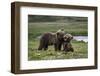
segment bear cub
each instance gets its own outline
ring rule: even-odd
[[[74,50],[72,46],[71,41],[73,38],[74,37],[70,34],[66,34],[65,36],[64,34],[63,41],[63,51],[70,52],[74,52]]]

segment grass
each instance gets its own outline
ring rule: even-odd
[[[37,50],[39,42],[38,40],[34,40],[33,42],[29,41],[29,45],[30,45],[28,49],[29,50],[28,55],[29,55],[28,60],[45,60],[60,59],[72,59],[83,58],[87,58],[87,53],[88,55],[87,50],[87,43],[81,41],[77,41],[73,40],[72,43],[73,49],[74,47],[74,52],[69,52],[67,53],[63,51],[55,51],[53,46],[49,46],[48,50],[44,51],[45,50],[38,51],[40,50]]]
[[[36,22],[32,23],[29,23],[28,26],[28,60],[47,60],[62,59],[74,59],[83,58],[87,58],[88,54],[88,50],[87,52],[88,46],[87,48],[87,43],[81,41],[77,41],[73,40],[72,43],[73,49],[74,47],[74,52],[69,52],[67,53],[63,51],[54,51],[54,47],[53,46],[49,46],[48,50],[44,51],[45,50],[38,51],[37,49],[39,45],[39,41],[38,37],[42,35],[43,33],[48,32],[55,32],[61,28],[65,28],[64,29],[66,33],[71,33],[73,35],[77,35],[77,36],[81,35],[82,36],[86,36],[88,35],[87,30],[87,22],[66,22],[68,23],[64,22],[63,23],[57,22]]]
[[[40,22],[41,23],[31,23],[27,24],[29,25],[29,31],[28,29],[29,34],[28,32],[29,38],[30,39],[36,38],[36,37],[41,35],[42,34],[46,32],[55,32],[61,28],[64,28],[65,32],[69,33],[73,35],[82,35],[80,36],[84,35],[83,36],[88,34],[87,31],[87,23],[85,22],[81,23],[83,22],[71,22],[67,23],[69,22],[65,23],[53,22],[42,22],[44,23]]]

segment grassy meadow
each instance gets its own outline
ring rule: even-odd
[[[87,44],[86,42],[80,41],[72,40],[72,45],[74,49],[74,52],[69,52],[67,53],[63,51],[54,51],[54,46],[50,46],[49,45],[48,50],[44,51],[44,50],[39,51],[36,49],[38,49],[40,37],[43,33],[48,32],[55,32],[61,28],[64,28],[64,31],[67,33],[69,33],[73,35],[74,36],[86,36],[88,35],[87,30],[87,18],[83,18],[71,17],[53,17],[53,18],[51,17],[45,17],[41,16],[43,17],[39,16],[41,17],[37,16],[29,16],[28,27],[28,60],[46,60],[61,59],[74,59],[83,58],[87,58],[88,54],[87,56],[88,52],[87,49],[88,49]],[[47,19],[43,21],[42,19]],[[51,18],[51,20],[49,19]],[[35,21],[32,21],[33,20]]]

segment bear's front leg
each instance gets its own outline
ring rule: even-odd
[[[54,48],[56,52],[58,49],[57,48],[57,44],[54,44]]]
[[[49,49],[48,48],[48,44],[45,44],[44,49],[45,50]]]
[[[58,46],[58,50],[61,50],[61,44],[62,46],[61,42]]]

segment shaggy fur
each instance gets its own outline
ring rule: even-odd
[[[61,32],[51,33],[51,32],[43,34],[40,40],[40,44],[39,45],[38,50],[43,50],[41,49],[47,50],[49,45],[54,45],[55,50],[61,50],[61,45],[62,47],[64,33],[60,31]]]
[[[74,50],[72,46],[71,41],[73,38],[74,37],[70,34],[66,34],[65,36],[64,34],[63,41],[63,50],[67,52],[71,51],[72,53]]]

